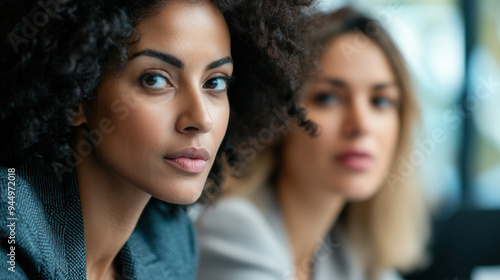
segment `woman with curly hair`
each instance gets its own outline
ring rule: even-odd
[[[201,247],[199,279],[278,280],[329,280],[333,279],[352,280],[372,279],[389,280],[400,279],[395,270],[405,271],[413,268],[422,261],[427,233],[427,220],[418,187],[414,179],[401,162],[409,157],[416,110],[416,106],[404,60],[386,31],[374,20],[348,7],[336,12],[317,16],[322,25],[309,35],[311,47],[319,58],[319,71],[304,87],[300,102],[311,121],[318,125],[318,133],[312,138],[295,125],[269,149],[260,153],[247,178],[232,178],[228,180],[225,197],[203,213],[197,222]]]
[[[281,119],[297,118],[299,126],[307,126],[303,112],[296,106],[293,93],[299,83],[299,66],[305,53],[301,46],[302,14],[309,1],[253,0],[244,1],[218,0],[68,1],[64,0],[34,1],[1,1],[2,27],[0,88],[1,166],[0,229],[1,238],[0,255],[2,274],[11,279],[194,279],[197,262],[197,245],[191,224],[182,205],[195,202],[202,192],[207,176],[217,185],[224,179],[216,157],[224,152],[228,164],[236,167],[240,158],[239,144],[245,139],[252,137],[271,122],[270,111],[282,112]]]

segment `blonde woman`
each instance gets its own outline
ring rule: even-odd
[[[387,33],[378,23],[350,8],[344,8],[334,13],[321,16],[322,26],[311,37],[312,46],[318,47],[319,71],[304,88],[300,103],[308,112],[308,117],[318,125],[317,136],[311,137],[300,128],[294,127],[271,148],[260,154],[247,178],[229,181],[226,196],[203,214],[198,221],[201,249],[201,260],[198,276],[200,280],[224,280],[309,279],[320,280],[401,279],[396,271],[407,271],[422,262],[427,230],[427,221],[417,185],[409,173],[400,174],[399,162],[409,154],[416,108],[404,60]]]

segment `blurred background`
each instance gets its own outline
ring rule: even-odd
[[[423,270],[405,276],[405,279],[484,280],[500,279],[500,0],[436,0],[322,0],[318,6],[325,11],[330,11],[346,5],[351,5],[377,19],[389,30],[406,59],[410,69],[422,112],[422,127],[417,130],[415,154],[420,158],[415,163],[420,172],[427,201],[433,220],[433,237],[430,246],[432,256],[429,266]],[[432,137],[434,132],[445,133],[444,141],[435,142]]]

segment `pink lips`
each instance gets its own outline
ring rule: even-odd
[[[209,153],[203,148],[199,149],[195,148],[187,148],[189,149],[184,149],[174,153],[168,155],[163,158],[182,170],[189,173],[198,173],[202,172],[205,168],[209,157]]]
[[[352,170],[359,171],[365,171],[371,167],[373,163],[373,158],[369,153],[357,151],[349,151],[344,153],[340,154],[335,158],[338,163],[347,168]]]

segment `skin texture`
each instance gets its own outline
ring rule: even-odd
[[[73,125],[86,124],[88,131],[102,130],[103,137],[92,146],[92,153],[84,158],[81,164],[77,166],[77,178],[82,204],[87,260],[88,279],[113,279],[112,261],[131,234],[143,209],[152,196],[171,203],[186,204],[194,202],[200,195],[216,153],[225,133],[229,116],[229,106],[226,89],[226,78],[232,75],[233,65],[231,59],[230,39],[227,25],[216,7],[208,1],[192,3],[185,1],[172,1],[158,14],[142,20],[137,27],[140,34],[140,40],[129,47],[129,61],[125,69],[117,75],[111,71],[103,76],[99,86],[96,99],[90,104],[83,105]],[[204,148],[209,152],[209,158],[203,171],[195,174],[186,172],[163,158],[167,155],[189,147]],[[173,56],[181,62],[183,66],[167,63],[145,51],[151,50]],[[88,141],[81,127],[76,146],[83,141]],[[222,59],[225,64],[208,66]]]
[[[380,188],[392,162],[399,133],[399,120],[398,113],[399,91],[395,83],[395,77],[385,56],[380,48],[367,37],[362,37],[366,43],[357,53],[349,55],[348,48],[354,40],[360,40],[359,35],[346,33],[333,40],[320,58],[319,65],[321,70],[306,88],[301,102],[308,112],[308,117],[320,126],[320,135],[313,139],[299,129],[293,130],[283,143],[283,165],[278,178],[278,190],[280,202],[284,210],[287,224],[294,250],[299,279],[308,279],[310,273],[309,268],[305,263],[312,258],[316,247],[334,223],[343,206],[350,201],[361,201],[371,198]],[[354,150],[361,151],[371,155],[371,161],[361,169],[353,168],[341,163],[337,158],[340,154]]]
[[[106,134],[102,142],[95,148],[95,158],[105,168],[115,173],[123,180],[160,199],[173,203],[181,204],[192,203],[197,199],[226,130],[229,114],[229,106],[225,88],[221,92],[207,88],[209,82],[213,82],[218,77],[229,77],[232,73],[232,63],[227,63],[214,69],[206,70],[207,66],[213,62],[230,56],[230,44],[229,35],[223,19],[206,13],[207,6],[203,4],[182,5],[174,1],[157,17],[144,19],[137,28],[140,33],[140,40],[130,47],[130,59],[126,69],[116,78],[112,73],[105,75],[98,89],[97,99],[85,115],[89,129],[95,129],[103,119],[108,119],[117,127],[110,133]],[[202,174],[188,175],[165,163],[164,156],[188,147],[206,148],[210,155],[209,163]],[[173,55],[185,65],[181,69],[156,58],[145,55],[135,56],[146,49]],[[158,73],[167,79],[158,78],[154,87],[146,85],[140,80],[142,75],[148,73]],[[211,28],[213,21],[217,21],[219,28]],[[224,80],[220,78],[216,82],[224,84]]]

